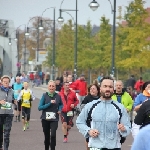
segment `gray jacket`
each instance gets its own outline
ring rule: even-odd
[[[0,104],[0,115],[5,114],[13,115],[14,114],[13,111],[13,105],[12,104],[14,99],[13,98],[13,90],[11,89],[7,92],[6,92],[1,89],[0,90],[0,100],[5,100],[6,102],[6,104],[4,105]]]

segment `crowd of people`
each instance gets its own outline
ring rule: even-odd
[[[48,92],[44,92],[39,101],[38,110],[42,111],[41,120],[44,136],[44,140],[45,150],[56,150],[56,134],[58,126],[59,117],[62,123],[63,143],[68,143],[68,136],[74,124],[74,115],[77,114],[76,126],[85,137],[86,145],[85,144],[87,150],[121,150],[121,146],[125,141],[127,136],[132,132],[134,140],[131,150],[146,150],[150,149],[146,140],[146,138],[141,145],[140,142],[140,138],[144,139],[144,135],[148,135],[148,131],[150,130],[150,102],[148,101],[150,98],[150,81],[144,82],[141,77],[138,81],[135,81],[133,74],[126,82],[126,89],[122,80],[115,80],[110,76],[105,76],[101,75],[98,80],[88,87],[87,83],[83,74],[80,75],[78,79],[74,80],[72,75],[64,73],[62,77],[58,77],[55,81],[45,78]],[[22,118],[22,130],[25,131],[29,128],[29,124],[32,105],[32,101],[35,100],[35,96],[29,86],[29,81],[33,82],[23,72],[20,76],[18,73],[16,77],[4,75],[1,79],[0,92],[0,150],[8,150],[9,144],[9,137],[12,125],[12,121],[20,122]],[[3,140],[3,133],[4,135],[4,143]],[[143,143],[145,142],[146,146]]]

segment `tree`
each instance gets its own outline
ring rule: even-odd
[[[116,57],[117,59],[117,64],[118,68],[131,69],[139,68],[141,67],[146,68],[149,66],[147,65],[149,61],[148,56],[150,53],[149,49],[147,49],[148,44],[149,46],[149,41],[147,40],[150,35],[150,29],[149,24],[145,21],[148,16],[148,14],[146,10],[144,8],[144,1],[140,0],[133,0],[135,1],[131,2],[127,8],[127,13],[125,16],[125,18],[127,22],[128,23],[124,26],[120,24],[118,28],[117,35],[117,53],[118,57]]]
[[[104,16],[102,17],[101,18],[100,31],[96,34],[95,39],[95,41],[97,41],[95,46],[96,46],[95,48],[98,53],[97,55],[100,56],[97,59],[97,68],[107,68],[107,71],[110,70],[111,64],[111,52],[112,44],[111,29],[111,25],[109,23],[109,19],[105,19],[107,18]]]

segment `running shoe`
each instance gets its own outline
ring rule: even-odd
[[[25,125],[23,128],[23,131],[27,130],[26,129]]]
[[[64,138],[63,143],[67,143],[68,139],[66,138]]]
[[[26,122],[26,129],[29,129],[29,122]]]

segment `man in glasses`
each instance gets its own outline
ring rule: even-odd
[[[73,122],[72,122],[74,115],[74,111],[73,111],[75,107],[76,107],[79,102],[79,101],[76,96],[75,92],[69,89],[69,82],[64,82],[63,85],[63,87],[60,93],[59,93],[61,97],[63,105],[62,111],[61,113],[62,129],[64,135],[64,139],[63,141],[65,144],[68,140],[67,137],[69,130],[70,129],[71,129]]]

